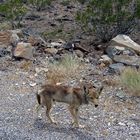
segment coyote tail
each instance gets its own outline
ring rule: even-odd
[[[41,103],[41,98],[39,94],[37,92],[36,96],[39,106]]]

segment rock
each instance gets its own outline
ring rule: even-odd
[[[123,55],[117,55],[115,56],[114,56],[113,60],[116,62],[125,64],[131,66],[139,66],[140,64],[140,58],[135,56]]]
[[[50,54],[53,55],[57,54],[58,50],[59,49],[53,48],[48,48],[44,50],[46,51],[45,52]]]
[[[34,83],[30,82],[32,83],[28,84],[32,87],[36,86],[38,84]]]
[[[0,57],[3,57],[7,55],[10,55],[10,51],[7,51],[9,50],[5,47],[6,48],[2,47],[2,49],[0,46]]]
[[[37,38],[33,36],[29,36],[28,39],[28,43],[31,43],[32,46],[38,46],[36,45],[41,44],[41,41]]]
[[[139,45],[130,39],[128,36],[124,35],[119,35],[112,39],[112,42],[111,40],[110,44],[106,50],[107,53],[110,58],[112,58],[112,60],[118,63],[122,63],[126,65],[133,66],[138,66],[139,68],[140,63],[140,59],[138,55],[136,54],[139,53],[140,53],[140,45]]]
[[[99,66],[100,70],[101,69],[107,66],[105,63],[101,62]]]
[[[121,99],[125,99],[126,95],[125,96],[124,92],[120,91],[116,93],[116,96],[120,98]]]
[[[75,53],[78,57],[83,58],[84,56],[83,52],[79,50],[75,50]]]
[[[19,36],[23,36],[22,30],[18,29],[14,30],[10,30],[12,34],[17,34]]]
[[[115,55],[116,56],[121,55],[121,54],[126,55],[133,56],[137,56],[137,54],[135,53],[136,52],[131,49],[117,46],[108,46],[108,49],[107,47],[106,51],[109,57],[113,59]]]
[[[104,63],[107,67],[107,65],[112,64],[112,59],[107,55],[102,55],[100,61],[99,59],[99,63]]]
[[[10,38],[10,43],[15,47],[20,40],[19,36],[15,33],[17,32],[13,32]]]
[[[114,73],[118,73],[119,75],[124,68],[125,68],[124,64],[120,63],[117,63],[109,65],[109,72]]]
[[[90,63],[90,60],[87,58],[84,59],[85,63]]]
[[[121,122],[117,123],[122,126],[125,126],[125,123]]]
[[[19,58],[23,58],[31,60],[33,60],[33,54],[34,48],[30,45],[32,44],[28,43],[21,42],[19,43],[18,43],[14,51],[14,56]]]
[[[50,44],[51,46],[49,47],[62,47],[63,44],[58,42],[51,42]]]
[[[133,50],[139,54],[140,52],[140,45],[136,43],[132,40],[131,39],[129,36],[125,35],[117,35],[116,37],[111,40],[110,45],[113,46],[118,46],[128,48]]]
[[[65,49],[69,50],[74,48],[74,44],[70,42],[69,42],[63,46]]]
[[[43,71],[46,72],[48,72],[48,69],[47,68],[39,67],[41,68],[37,67],[36,66],[35,70],[37,74]]]
[[[82,46],[78,43],[75,43],[73,47],[75,48],[73,49],[77,49],[85,53],[90,53],[89,47],[88,49],[86,46],[86,48]]]
[[[8,31],[7,32],[5,31],[1,31],[0,34],[0,44],[2,44],[9,45],[10,43],[10,39],[12,34]]]

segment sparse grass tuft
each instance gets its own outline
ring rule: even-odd
[[[12,24],[11,26],[10,22],[3,22],[1,23],[0,24],[0,31],[3,30],[1,31],[7,30],[11,30],[12,28]]]
[[[59,62],[49,63],[49,69],[47,73],[47,81],[48,81],[55,84],[60,82],[64,82],[69,80],[76,79],[80,76],[82,70],[86,69],[85,68],[84,64],[81,63],[78,59],[71,55],[67,55]]]
[[[128,69],[125,69],[122,73],[120,77],[120,81],[123,86],[124,86],[132,92],[131,94],[135,96],[140,96],[140,71],[135,69],[130,68],[126,68]]]

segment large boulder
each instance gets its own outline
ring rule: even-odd
[[[109,45],[106,50],[106,52],[111,59],[115,62],[120,63],[122,63],[126,65],[135,66],[139,66],[140,64],[139,59],[140,61],[140,57],[137,55],[140,54],[140,45],[136,43],[127,36],[125,35],[119,35],[117,36],[111,40],[110,44]]]
[[[110,45],[111,46],[117,46],[131,49],[135,51],[135,52],[139,54],[140,52],[140,45],[133,41],[129,36],[125,35],[117,35],[116,37],[111,40]]]
[[[33,60],[33,55],[34,49],[31,45],[30,43],[19,42],[16,47],[14,51],[14,56],[19,58],[23,58],[31,60]]]

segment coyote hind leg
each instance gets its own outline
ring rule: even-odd
[[[51,100],[47,100],[46,105],[46,115],[48,118],[50,122],[56,124],[53,120],[50,115],[50,113],[52,106],[52,101]]]

